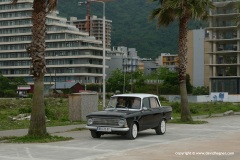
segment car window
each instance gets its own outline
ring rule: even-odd
[[[159,108],[160,106],[156,98],[155,97],[151,97],[150,100],[151,108]]]
[[[141,107],[141,98],[135,97],[126,97],[120,96],[122,97],[111,97],[108,103],[107,108],[117,108],[132,109],[140,109]]]
[[[149,98],[144,98],[143,101],[143,107],[150,108]]]
[[[131,108],[134,109],[140,109],[141,105],[141,101],[140,98],[132,98],[131,104]]]

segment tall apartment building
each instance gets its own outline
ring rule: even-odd
[[[101,83],[102,81],[103,58],[102,41],[97,40],[93,37],[91,37],[85,32],[79,32],[79,30],[76,26],[68,24],[66,18],[57,17],[57,12],[53,12],[47,16],[47,23],[46,46],[47,46],[45,54],[46,58],[47,72],[44,80],[47,85],[55,82],[75,81],[85,83]],[[16,5],[12,5],[10,0],[0,0],[0,72],[6,77],[22,77],[30,84],[34,83],[30,74],[29,73],[29,69],[31,65],[30,59],[25,48],[26,44],[31,43],[32,35],[31,29],[32,25],[31,20],[33,0],[19,0]]]
[[[205,53],[209,55],[210,61],[208,65],[210,70],[210,92],[227,92],[230,94],[240,94],[240,30],[238,26],[239,23],[236,23],[236,17],[240,15],[239,10],[237,7],[238,0],[212,0],[216,8],[210,11],[209,22],[209,26],[207,29],[209,32],[209,37],[206,41],[210,43],[210,51]]]
[[[90,19],[90,31],[88,31],[87,26],[87,17],[84,19],[79,20],[75,17],[70,17],[70,23],[76,25],[77,29],[78,27],[80,31],[84,32],[88,32],[89,35],[92,36],[96,37],[97,40],[103,40],[103,22],[102,18],[98,18],[97,16],[91,16]],[[111,27],[112,21],[110,20],[105,20],[105,40],[106,48],[111,48]]]

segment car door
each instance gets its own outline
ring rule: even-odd
[[[143,130],[151,128],[153,119],[153,113],[150,105],[150,101],[149,97],[145,97],[147,98],[143,98],[142,105],[143,108],[147,108],[145,109],[143,109],[142,112],[142,125],[143,123],[142,128]]]
[[[160,105],[158,99],[155,97],[151,97],[149,98],[150,100],[150,105],[152,113],[151,126],[151,128],[153,128],[157,126],[158,126],[159,123],[161,118],[162,118],[162,113]]]

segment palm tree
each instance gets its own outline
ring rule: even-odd
[[[32,31],[32,42],[27,46],[26,47],[28,53],[31,58],[32,63],[32,67],[30,69],[30,74],[33,75],[34,85],[34,90],[32,108],[30,124],[28,135],[33,136],[43,136],[47,135],[46,124],[45,114],[44,97],[44,76],[46,72],[45,53],[46,43],[45,45],[46,29],[46,18],[47,14],[53,10],[55,10],[57,6],[57,0],[33,0],[32,23],[33,24]],[[13,0],[12,3],[15,4],[19,1],[17,0]]]
[[[181,120],[184,121],[192,121],[190,110],[188,106],[187,92],[186,85],[186,69],[187,59],[186,55],[187,51],[187,46],[186,44],[187,40],[187,36],[188,28],[187,30],[188,21],[191,19],[199,19],[203,20],[207,18],[208,14],[208,9],[214,7],[212,2],[210,1],[212,0],[152,0],[154,3],[154,1],[158,1],[160,2],[159,7],[153,10],[151,14],[150,19],[156,19],[157,21],[158,26],[167,26],[172,22],[176,20],[180,21],[179,22],[179,30],[178,47],[179,67],[178,67],[180,87],[181,105]]]

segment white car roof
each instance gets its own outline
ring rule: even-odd
[[[154,97],[158,98],[158,96],[153,94],[138,93],[131,93],[127,94],[119,94],[111,96],[113,97],[137,97],[142,99],[146,97]]]

